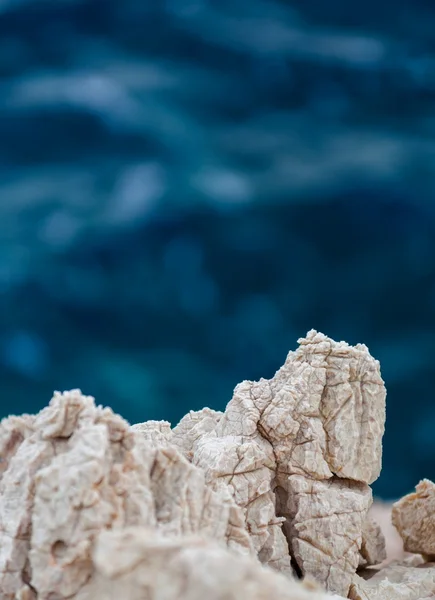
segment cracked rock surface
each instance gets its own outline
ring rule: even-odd
[[[252,554],[252,543],[244,527],[243,515],[228,493],[214,492],[205,482],[204,473],[192,465],[173,447],[153,445],[142,432],[132,430],[128,423],[108,409],[95,405],[93,398],[81,395],[78,390],[63,394],[56,394],[48,406],[34,417],[4,419],[0,427],[0,439],[2,474],[0,481],[0,600],[11,600],[19,597],[43,600],[78,598],[92,587],[95,574],[93,555],[96,537],[103,531],[139,526],[155,529],[162,538],[166,535],[179,536],[197,534],[214,540],[231,549],[234,554]],[[156,429],[156,438],[162,435],[163,427]]]
[[[362,535],[362,543],[360,551],[360,561],[359,566],[379,565],[385,561],[387,557],[386,542],[384,535],[379,524],[369,515],[368,515],[363,526]]]
[[[366,345],[350,346],[343,342],[336,342],[313,330],[299,341],[299,349],[289,353],[284,365],[271,380],[245,381],[237,386],[224,414],[204,412],[188,414],[174,429],[174,437],[186,456],[206,473],[207,480],[216,491],[228,485],[237,504],[244,509],[246,524],[261,562],[284,572],[290,572],[291,556],[302,574],[312,575],[332,592],[346,595],[359,562],[366,516],[372,501],[370,485],[378,476],[381,468],[382,438],[384,430],[386,390],[380,374],[379,363],[370,355]]]
[[[175,428],[165,421],[148,421],[131,426],[125,420],[77,391],[55,394],[49,405],[35,416],[8,417],[0,423],[0,600],[116,600],[165,600],[292,599],[345,597],[350,593],[366,593],[355,574],[359,567],[379,564],[385,560],[385,544],[381,531],[368,514],[372,501],[370,485],[380,474],[386,394],[378,363],[364,346],[336,342],[315,331],[309,331],[272,379],[239,383],[224,413],[207,408],[187,414]]]

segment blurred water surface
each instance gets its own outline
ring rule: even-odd
[[[0,335],[1,415],[40,410],[55,389],[79,387],[133,422],[162,418],[175,422],[189,409],[225,407],[238,380],[272,376],[301,335],[313,326],[334,338],[366,343],[380,363],[388,389],[388,416],[383,473],[374,490],[387,499],[406,492],[423,476],[435,478],[434,337],[435,278],[435,5],[428,1],[343,3],[303,0],[165,0],[0,0]]]

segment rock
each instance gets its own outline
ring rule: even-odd
[[[366,517],[373,499],[369,485],[379,475],[385,414],[385,391],[378,365],[363,344],[352,347],[311,330],[272,379],[238,384],[224,414],[207,408],[187,414],[172,431],[169,422],[151,421],[130,426],[124,419],[75,390],[54,396],[48,406],[35,416],[9,417],[0,424],[0,600],[83,600],[111,598],[173,600],[240,598],[326,598],[322,589],[346,597],[359,564],[373,564],[384,559],[384,540],[377,525]],[[295,571],[305,582],[296,581]]]
[[[363,577],[355,575],[349,594],[350,600],[419,600],[433,598],[435,594],[435,563],[425,563],[421,557],[415,556],[402,562],[394,561],[389,565],[378,571],[371,569],[367,569]]]
[[[190,431],[188,447],[184,446],[186,455],[206,473],[207,481],[217,490],[228,485],[236,502],[245,512],[246,524],[261,562],[284,572],[290,572],[290,557],[303,575],[312,575],[332,592],[346,595],[358,564],[364,526],[372,498],[369,486],[380,473],[385,414],[385,389],[380,373],[378,361],[373,359],[364,345],[350,346],[343,342],[337,343],[312,329],[295,352],[290,352],[284,365],[271,380],[245,381],[237,386],[224,414],[190,413],[173,430],[174,439],[186,439],[186,431]]]
[[[144,439],[143,432],[133,430],[128,423],[108,409],[95,405],[93,398],[82,395],[76,390],[62,395],[57,393],[48,406],[35,417],[12,418],[2,421],[0,432],[2,447],[2,476],[0,480],[0,587],[2,600],[31,597],[34,589],[38,600],[57,598],[80,598],[92,584],[95,572],[92,554],[96,538],[101,531],[138,527],[154,528],[162,535],[180,536],[198,534],[230,548],[234,554],[253,554],[251,540],[244,527],[243,515],[228,493],[215,492],[206,485],[204,473],[190,463],[173,447],[153,445]],[[156,438],[164,431],[164,427],[156,427]]]
[[[364,524],[362,532],[362,543],[360,551],[360,565],[370,566],[371,565],[378,565],[384,562],[387,558],[386,545],[386,541],[379,525],[372,517],[368,516]]]
[[[123,597],[132,600],[142,600],[147,597],[162,600],[238,600],[243,597],[252,600],[268,600],[273,597],[282,600],[331,600],[329,596],[319,590],[314,590],[268,569],[262,567],[251,557],[234,555],[213,541],[193,536],[182,538],[162,537],[156,530],[129,528],[120,530],[104,531],[97,538],[93,555],[96,573],[92,583],[76,600],[118,600]]]
[[[131,430],[139,432],[144,440],[160,446],[166,446],[172,442],[172,435],[171,424],[166,421],[157,421],[151,420],[146,422],[137,424],[131,426]]]
[[[405,551],[426,555],[430,559],[434,560],[435,556],[435,484],[427,479],[423,479],[416,487],[416,492],[407,495],[394,504],[392,512],[392,521],[403,541]]]
[[[179,423],[173,430],[172,443],[191,461],[193,457],[193,449],[195,445],[203,436],[208,435],[212,436],[216,434],[216,427],[223,414],[222,412],[215,411],[208,408],[205,408],[199,411],[190,411]]]
[[[290,484],[293,495],[290,506],[295,506],[296,510],[290,514],[294,518],[289,527],[289,537],[293,554],[299,564],[303,565],[303,573],[309,573],[333,592],[346,596],[353,576],[359,564],[359,550],[361,546],[364,523],[371,500],[371,489],[364,484],[345,480],[334,480],[318,481],[292,475]]]

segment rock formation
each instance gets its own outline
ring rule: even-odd
[[[187,415],[174,430],[173,441],[188,458],[205,472],[208,483],[217,491],[228,486],[235,501],[244,511],[246,524],[261,562],[284,572],[289,571],[292,557],[299,573],[312,575],[332,592],[346,595],[359,562],[367,513],[372,501],[370,484],[379,476],[381,465],[382,440],[385,418],[385,388],[380,375],[379,363],[371,357],[366,346],[334,342],[322,334],[311,330],[295,352],[290,352],[284,365],[271,380],[246,381],[238,385],[224,414],[204,411]],[[365,561],[372,560],[371,552],[366,552]],[[384,557],[382,553],[372,558],[381,561]]]
[[[173,430],[168,422],[150,421],[131,426],[125,420],[77,390],[56,395],[39,414],[5,418],[0,425],[0,600],[216,600],[239,599],[322,600],[334,594],[358,600],[388,598],[402,585],[411,590],[404,598],[414,600],[413,590],[432,590],[432,568],[397,564],[374,573],[370,566],[385,562],[385,543],[381,530],[368,513],[373,499],[369,485],[379,476],[385,416],[385,390],[378,364],[364,345],[350,346],[311,330],[272,379],[239,383],[224,413],[207,409],[187,414]],[[413,513],[424,514],[431,510],[432,487],[426,482],[416,491],[430,500],[414,511],[406,499],[395,507],[395,522],[405,539],[405,548],[431,555],[432,547],[413,522]],[[406,587],[407,574],[417,583]],[[372,576],[369,582],[363,578],[368,571]]]
[[[392,516],[392,521],[403,540],[404,548],[407,552],[418,553],[427,556],[428,560],[435,560],[435,484],[429,480],[425,479],[416,486],[416,492],[408,495],[404,497],[393,505]]]
[[[0,443],[3,473],[0,482],[0,580],[1,600],[11,600],[23,594],[43,600],[58,598],[80,598],[92,584],[95,571],[93,556],[96,537],[103,531],[139,527],[155,529],[162,535],[182,536],[196,534],[215,540],[235,553],[252,554],[252,542],[244,527],[243,516],[229,494],[215,492],[206,484],[204,473],[189,463],[175,448],[149,443],[140,432],[133,431],[129,424],[109,409],[95,406],[93,398],[84,396],[77,390],[62,395],[56,394],[48,406],[35,417],[11,418],[1,422]]]

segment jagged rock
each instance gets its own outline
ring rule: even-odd
[[[228,493],[222,494],[213,491],[206,485],[204,473],[190,463],[173,447],[153,445],[145,440],[141,431],[133,431],[126,422],[109,409],[95,406],[93,398],[82,396],[78,390],[61,395],[56,393],[49,405],[35,417],[12,418],[2,421],[0,431],[3,463],[0,484],[0,580],[1,600],[32,597],[32,590],[36,590],[38,600],[47,600],[80,597],[92,583],[94,575],[92,552],[96,537],[101,531],[136,526],[155,528],[159,533],[182,536],[196,533],[229,547],[235,553],[252,553],[251,541],[244,527],[243,515]],[[160,436],[164,428],[156,428]]]
[[[205,408],[199,411],[190,411],[179,423],[173,430],[172,443],[191,461],[193,457],[193,450],[196,444],[203,436],[208,435],[212,436],[216,434],[216,427],[223,414],[222,412],[212,410],[209,408]]]
[[[363,344],[352,347],[311,330],[272,379],[238,384],[224,414],[208,409],[189,413],[172,431],[168,422],[151,421],[133,426],[77,390],[54,396],[48,407],[35,416],[10,417],[0,424],[0,600],[74,600],[114,598],[162,600],[211,598],[286,598],[325,597],[312,585],[313,578],[331,592],[346,596],[361,558],[369,565],[383,558],[382,534],[366,516],[372,501],[370,483],[379,475],[385,412],[385,391],[378,365]],[[293,568],[307,579],[304,586],[293,578]]]
[[[379,477],[385,416],[385,389],[380,373],[378,361],[373,359],[364,345],[350,346],[343,342],[337,343],[312,329],[295,352],[290,352],[284,365],[271,380],[245,381],[237,386],[224,414],[190,413],[173,430],[174,439],[186,439],[186,431],[191,432],[183,446],[186,456],[205,471],[207,480],[216,490],[228,485],[236,502],[245,512],[246,524],[261,562],[285,572],[290,572],[290,555],[294,558],[302,574],[311,574],[331,591],[346,595],[358,564],[364,524],[372,499],[369,484]]]
[[[356,575],[350,588],[349,596],[350,600],[419,600],[435,598],[435,563],[424,563],[422,557],[414,556],[401,562],[395,561],[380,570],[367,569],[363,577]]]
[[[426,555],[429,559],[435,560],[435,484],[427,479],[423,479],[416,487],[416,492],[405,496],[393,505],[392,516],[392,521],[403,541],[405,551]]]

